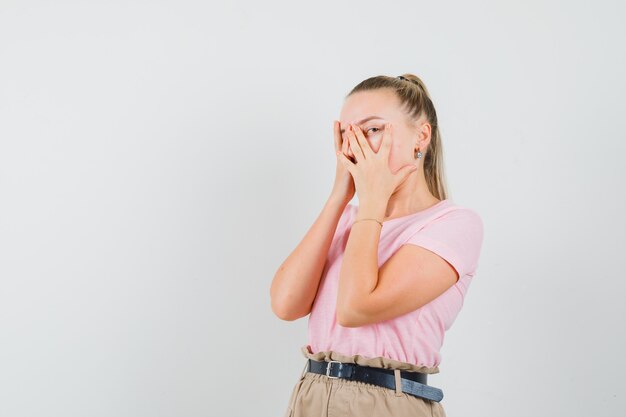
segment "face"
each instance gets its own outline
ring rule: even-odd
[[[428,123],[424,124],[425,118],[421,117],[417,124],[410,121],[405,112],[401,109],[399,100],[393,91],[389,89],[377,89],[379,90],[361,91],[350,95],[345,101],[340,114],[340,123],[342,131],[342,137],[344,141],[348,141],[347,132],[349,122],[358,125],[374,152],[378,152],[382,142],[385,123],[390,123],[394,126],[389,159],[390,171],[395,172],[405,165],[414,161],[415,150],[418,146],[423,153],[430,138],[430,127]],[[354,154],[349,147],[347,155],[354,160]]]

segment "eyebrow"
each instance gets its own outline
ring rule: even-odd
[[[370,116],[363,119],[356,123],[357,124],[361,124],[373,119],[379,119],[384,120],[382,117],[374,115],[375,116]],[[342,129],[339,131],[343,134],[345,131],[345,129]]]

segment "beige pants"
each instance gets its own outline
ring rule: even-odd
[[[330,378],[325,375],[308,372],[305,364],[302,375],[293,388],[284,417],[381,417],[385,416],[404,417],[447,417],[440,402],[428,400],[405,393],[398,389],[395,390],[362,382],[339,378]],[[315,354],[311,353],[306,345],[300,349],[306,358],[321,361],[337,360],[342,362],[353,363],[360,365],[396,370],[396,382],[400,377],[400,371],[416,371],[431,374],[440,372],[438,367],[425,367],[381,357],[369,358],[358,355],[346,356],[333,351],[319,352]]]

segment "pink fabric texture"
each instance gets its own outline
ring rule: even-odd
[[[358,206],[348,204],[342,214],[334,235],[316,298],[308,322],[308,348],[313,353],[332,350],[348,356],[357,354],[369,357],[384,357],[413,364],[434,367],[441,363],[440,349],[443,343],[445,331],[450,328],[462,307],[466,293],[477,269],[483,238],[483,223],[480,216],[473,210],[457,205],[447,198],[422,211],[383,222],[379,243],[378,262],[380,268],[403,244],[411,244],[423,247],[437,254],[450,263],[459,272],[459,280],[441,295],[419,309],[389,320],[373,324],[352,328],[340,326],[336,320],[336,301],[340,267],[353,220],[357,217]]]

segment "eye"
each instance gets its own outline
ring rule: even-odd
[[[371,128],[366,129],[366,132],[368,132],[373,129],[376,129],[376,132],[373,133],[375,133],[381,129],[375,127],[371,127]]]

